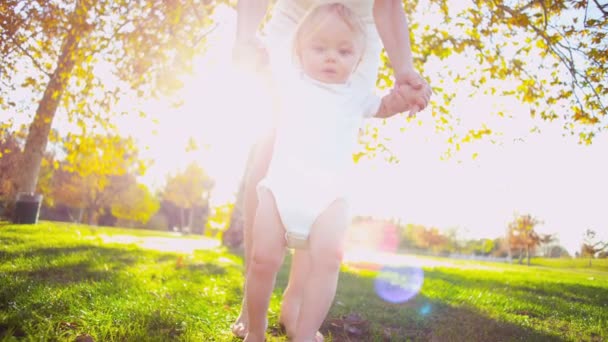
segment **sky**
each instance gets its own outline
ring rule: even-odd
[[[575,138],[565,135],[560,123],[549,123],[531,118],[527,107],[510,98],[482,95],[470,97],[462,95],[457,97],[452,109],[464,127],[475,127],[482,123],[503,134],[496,144],[483,141],[464,146],[461,152],[444,161],[441,157],[447,149],[446,136],[436,133],[429,108],[418,114],[417,119],[407,122],[401,115],[387,120],[386,125],[379,125],[381,137],[391,139],[387,144],[400,162],[392,165],[381,158],[360,161],[351,183],[353,214],[399,219],[403,222],[435,226],[441,229],[457,228],[467,238],[494,238],[502,235],[515,214],[532,214],[543,222],[537,229],[543,233],[556,233],[561,244],[572,254],[580,248],[584,231],[589,228],[595,230],[603,240],[608,239],[608,216],[602,213],[608,188],[608,135],[604,133],[595,139],[591,146],[578,145]],[[168,173],[184,168],[191,160],[200,163],[217,182],[211,197],[212,203],[219,204],[232,200],[244,168],[246,156],[252,143],[268,121],[265,113],[252,113],[250,108],[260,105],[261,91],[252,80],[240,78],[228,64],[234,33],[234,11],[222,8],[217,11],[218,25],[209,36],[209,52],[197,60],[196,74],[186,80],[184,90],[180,95],[184,105],[176,109],[163,100],[146,103],[143,109],[159,121],[143,120],[134,115],[123,117],[119,125],[122,132],[136,137],[143,148],[140,156],[156,160],[142,180],[153,188],[161,187]],[[197,151],[183,152],[189,137],[194,137],[199,147]],[[462,61],[455,59],[428,63],[427,68],[439,67],[440,62],[458,66]],[[493,115],[498,109],[514,114],[508,119]],[[459,90],[466,95],[471,90],[461,84]],[[537,127],[540,133],[529,132],[531,127]],[[54,126],[62,126],[61,119]]]

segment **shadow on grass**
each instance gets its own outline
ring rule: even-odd
[[[81,307],[86,313],[86,322],[94,326],[93,330],[109,331],[118,336],[124,336],[124,340],[177,340],[184,334],[183,316],[164,307],[171,298],[183,298],[183,286],[157,289],[157,285],[183,278],[186,283],[191,276],[200,285],[200,279],[213,278],[206,275],[222,277],[229,272],[214,260],[219,256],[212,252],[206,253],[202,262],[183,261],[185,267],[174,273],[162,274],[164,269],[180,268],[176,261],[181,259],[180,255],[119,245],[98,245],[79,239],[68,245],[45,246],[41,243],[30,248],[27,239],[20,248],[0,252],[0,259],[6,266],[0,276],[0,327],[0,340],[15,338],[56,339],[64,333],[59,327],[64,323],[61,317],[81,317]],[[119,328],[104,330],[93,323],[97,316],[102,317],[113,310],[112,302],[122,306],[127,298],[137,304],[130,313],[141,312],[134,317],[126,312],[121,311],[118,315],[128,317],[142,325],[137,331],[125,331]],[[153,271],[130,275],[129,270],[140,266],[146,269],[153,267]],[[17,246],[20,238],[4,237],[14,241]],[[159,309],[147,311],[141,307]],[[234,291],[238,293],[241,289],[235,286]],[[106,303],[99,306],[100,300]]]
[[[346,271],[341,273],[335,301],[328,317],[321,328],[322,333],[334,341],[458,341],[563,341],[556,335],[550,335],[511,323],[495,320],[472,308],[455,307],[436,299],[432,299],[422,295],[418,295],[408,302],[401,304],[392,304],[381,300],[374,290],[374,278]],[[449,281],[460,282],[462,286],[476,286],[472,280],[461,279],[436,271],[425,273],[426,278],[441,278]],[[278,293],[282,292],[287,283],[289,268],[288,261],[279,274],[277,281]],[[272,327],[275,336],[281,336],[276,327]]]
[[[192,264],[188,265],[188,270],[194,272],[199,272],[204,273],[210,275],[222,275],[226,274],[226,270],[225,267],[219,266],[217,264],[209,263],[195,263],[197,264]]]

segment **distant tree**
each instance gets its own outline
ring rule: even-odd
[[[158,210],[160,206],[158,199],[154,196],[144,184],[138,184],[133,177],[123,176],[122,178],[130,179],[127,185],[120,190],[120,198],[116,198],[111,205],[111,214],[118,219],[130,222],[136,222],[144,226]]]
[[[418,247],[429,250],[437,254],[441,249],[447,245],[448,239],[440,232],[438,228],[431,227],[429,228],[424,228],[416,230],[415,237],[414,237]]]
[[[557,245],[553,245],[548,248],[548,251],[546,255],[546,256],[550,258],[557,258],[570,257],[570,255],[568,251],[563,246]]]
[[[542,243],[548,242],[552,239],[552,235],[542,234],[538,234],[535,230],[536,226],[542,223],[541,221],[533,217],[529,214],[517,216],[508,226],[507,237],[510,249],[517,249],[519,252],[519,264],[523,264],[524,252],[527,258],[527,265],[530,265],[531,254],[534,250],[537,247]]]
[[[592,259],[598,254],[608,249],[608,242],[600,241],[597,239],[597,235],[595,231],[590,229],[587,229],[584,234],[584,240],[583,244],[581,248],[581,257],[589,257],[589,266],[592,267]]]
[[[95,135],[89,136],[69,134],[61,141],[66,157],[57,163],[57,169],[54,173],[51,182],[49,193],[44,195],[54,199],[55,204],[63,204],[78,210],[78,215],[71,218],[78,222],[93,224],[97,223],[97,218],[105,209],[110,207],[120,200],[123,193],[128,190],[128,183],[121,177],[125,175],[135,176],[144,174],[148,163],[138,157],[138,151],[132,139],[111,135]]]
[[[214,185],[213,181],[206,173],[203,168],[194,163],[190,163],[186,169],[172,176],[168,176],[166,185],[162,193],[162,199],[170,202],[178,208],[180,213],[179,222],[182,231],[187,227],[188,230],[192,230],[196,207],[208,210],[208,202],[210,193]],[[201,229],[206,225],[203,221]],[[186,211],[189,214],[186,220]]]

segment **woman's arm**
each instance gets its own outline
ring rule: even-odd
[[[269,4],[269,0],[238,0],[237,7],[237,23],[236,36],[237,42],[248,42],[256,39],[256,33],[268,9]]]
[[[377,30],[390,60],[395,76],[398,81],[403,81],[417,88],[421,88],[424,82],[420,77],[417,84],[410,84],[409,80],[400,80],[406,75],[410,74],[414,70],[409,35],[409,31],[408,24],[402,4],[401,0],[374,0],[373,14]]]
[[[266,49],[257,37],[257,31],[268,9],[269,0],[239,0],[237,4],[237,20],[236,37],[232,54],[233,60],[238,65],[242,65],[253,70],[257,70],[261,67],[266,66],[268,62],[268,57]]]
[[[396,81],[395,88],[400,85],[408,85],[417,93],[417,97],[410,104],[402,104],[401,111],[410,110],[416,112],[425,108],[428,104],[432,92],[428,84],[414,69],[409,36],[409,31],[408,24],[402,4],[400,0],[375,0],[373,10],[374,18],[378,32],[391,63],[394,73]]]

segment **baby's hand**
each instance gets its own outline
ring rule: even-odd
[[[267,67],[269,63],[269,57],[265,46],[260,40],[254,37],[246,40],[241,40],[237,39],[233,48],[232,58],[234,63],[239,67],[243,67],[247,70],[253,71],[263,69]]]

